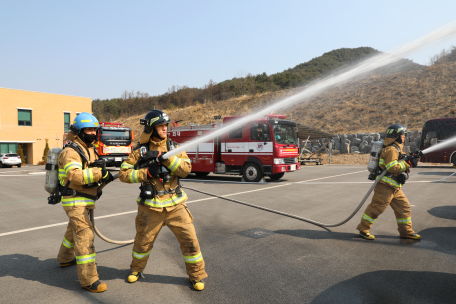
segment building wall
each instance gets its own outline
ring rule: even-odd
[[[64,112],[70,113],[70,123],[72,123],[77,114],[83,112],[92,113],[91,98],[62,95],[27,91],[11,89],[0,88],[0,143],[11,142],[22,143],[26,144],[27,154],[26,163],[31,164],[38,164],[42,157],[45,146],[45,139],[49,140],[49,147],[62,147],[64,130]],[[31,109],[32,117],[32,126],[18,126],[18,108],[27,109]]]

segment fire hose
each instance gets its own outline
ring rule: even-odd
[[[350,220],[359,210],[365,202],[375,187],[381,179],[387,172],[385,169],[378,177],[365,195],[360,203],[356,208],[347,218],[342,221],[338,223],[332,224],[326,224],[315,221],[291,214],[260,206],[233,199],[218,195],[206,192],[196,189],[184,186],[181,188],[183,188],[211,196],[226,200],[244,205],[262,210],[273,213],[303,221],[322,227],[335,227],[340,226],[344,224]],[[90,214],[90,219],[93,225],[95,233],[103,240],[109,243],[121,245],[132,244],[135,240],[122,241],[118,241],[112,240],[104,236],[98,229],[95,224],[94,217],[94,209],[89,210]],[[449,176],[439,180],[433,181],[431,182],[439,182],[447,179],[452,176],[456,174],[455,172]],[[114,179],[118,179],[119,174],[113,175]],[[103,188],[105,184],[104,185],[99,188]]]
[[[211,196],[237,203],[269,212],[274,213],[310,223],[318,226],[325,227],[335,227],[343,225],[351,219],[357,213],[378,183],[387,172],[386,168],[378,177],[368,191],[360,203],[352,213],[352,214],[342,221],[338,223],[332,224],[326,224],[315,221],[298,216],[268,208],[260,206],[229,198],[209,193],[199,190],[187,187],[183,187],[183,188]]]
[[[371,193],[375,187],[381,179],[387,172],[385,169],[378,177],[366,194],[360,203],[356,208],[347,218],[342,221],[338,223],[332,224],[326,224],[315,221],[291,214],[268,208],[256,205],[214,194],[206,192],[196,189],[184,186],[181,188],[183,188],[211,196],[226,200],[258,209],[269,212],[292,218],[312,224],[323,227],[335,227],[340,226],[344,224],[350,220],[357,213]],[[94,228],[95,233],[103,240],[109,243],[121,245],[134,243],[134,240],[122,241],[118,241],[112,240],[106,237],[100,232],[95,224],[94,215],[94,211],[92,208],[90,211],[90,219]],[[114,179],[118,178],[118,174],[113,175]]]
[[[126,241],[118,241],[110,239],[106,237],[100,232],[95,224],[94,211],[94,209],[90,209],[89,212],[90,219],[92,223],[95,233],[103,240],[109,243],[121,245],[132,244],[134,241],[134,239]],[[113,176],[114,180],[118,178],[119,176],[119,174],[114,174]],[[107,184],[103,184],[103,185],[99,187],[99,190],[103,189],[106,185]]]

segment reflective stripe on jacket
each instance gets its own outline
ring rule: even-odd
[[[148,181],[156,187],[157,191],[163,191],[165,190],[162,183],[159,178],[148,177],[147,168],[135,170],[134,166],[140,158],[140,150],[136,148],[130,155],[121,165],[121,170],[119,174],[119,178],[122,182],[129,183],[139,183],[146,184]],[[191,171],[191,162],[184,150],[183,152],[171,157],[163,162],[162,165],[169,169],[171,177],[170,182],[165,185],[167,191],[173,190],[178,187],[178,177],[186,177]],[[180,196],[176,193],[171,193],[159,195],[152,199],[146,199],[144,204],[157,211],[161,211],[165,206],[169,212],[177,205],[187,200],[187,196],[184,191]],[[167,152],[166,139],[159,142],[154,142],[151,138],[149,141],[149,151],[161,151],[163,154]],[[138,202],[141,200],[138,197]]]
[[[380,155],[379,165],[382,170],[386,168],[388,172],[397,177],[398,175],[406,171],[410,166],[403,160],[399,160],[399,154],[398,147],[402,154],[402,149],[403,145],[396,142],[391,138],[386,138],[384,142],[385,147],[382,151]],[[380,182],[394,188],[401,188],[402,184],[399,183],[391,177],[384,176]],[[394,142],[393,146],[391,144]]]
[[[102,178],[101,169],[99,168],[88,168],[88,164],[84,163],[78,152],[71,148],[67,147],[60,154],[58,159],[59,173],[59,183],[63,186],[65,186],[69,180],[70,184],[69,188],[80,192],[95,196],[97,195],[97,187],[91,188],[84,188],[84,185],[97,182]],[[96,201],[83,197],[62,196],[62,205],[64,208],[71,208],[79,206],[93,206]],[[74,133],[70,132],[66,139],[78,144],[90,162],[94,162],[98,158],[96,155],[93,147],[88,147]]]

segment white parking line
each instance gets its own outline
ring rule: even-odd
[[[0,237],[15,234],[31,231],[54,227],[58,226],[67,225],[68,221],[59,223],[31,228],[13,231],[0,234]],[[285,183],[287,184],[282,184],[269,187],[246,191],[224,195],[225,197],[254,192],[267,190],[275,188],[280,187],[291,185],[296,183]],[[365,170],[360,171],[343,174],[314,179],[300,182],[296,182],[301,183],[324,179],[358,173],[367,171]],[[134,213],[138,212],[135,210],[131,211],[102,216],[95,217],[95,219],[99,219],[117,216]],[[186,202],[186,204],[209,200],[218,199],[217,197],[210,197],[208,198],[194,200]]]
[[[35,171],[44,170],[42,169],[34,170],[28,169],[30,170],[20,170],[12,171],[0,172],[0,174],[10,173],[14,173],[28,171]]]

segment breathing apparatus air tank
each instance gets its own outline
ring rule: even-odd
[[[379,162],[380,154],[382,150],[383,146],[383,141],[377,141],[373,143],[372,149],[370,153],[370,156],[367,168],[368,170],[371,174],[369,175],[369,179],[374,180],[376,179],[376,177],[379,173],[380,168],[379,167]]]
[[[57,147],[53,147],[55,148],[50,149],[47,156],[47,163],[45,167],[46,170],[45,189],[48,193],[52,194],[56,194],[56,193],[58,189],[59,179],[58,159],[60,152],[61,154],[62,149]]]

